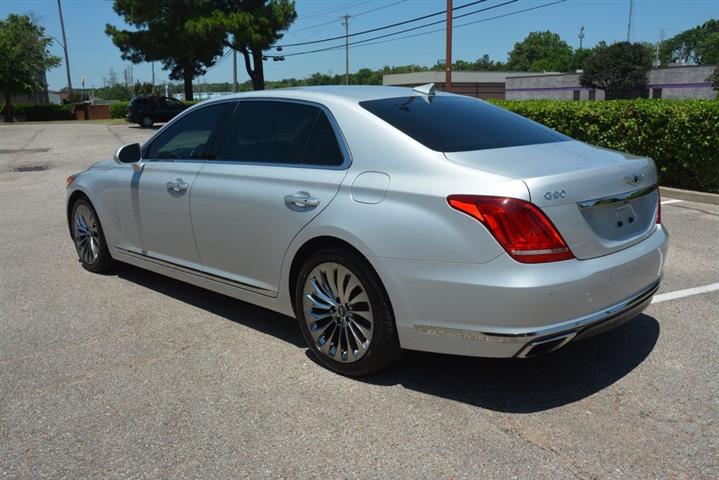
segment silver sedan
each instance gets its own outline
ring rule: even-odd
[[[102,161],[68,178],[67,219],[83,267],[93,272],[107,271],[122,261],[295,317],[311,350],[327,367],[348,375],[370,374],[396,361],[405,349],[490,357],[532,357],[631,320],[647,306],[658,287],[667,251],[667,234],[661,223],[657,172],[651,159],[590,146],[480,100],[436,92],[428,85],[414,89],[389,87],[318,87],[246,93],[199,104],[175,118],[145,143],[122,146],[112,160]]]

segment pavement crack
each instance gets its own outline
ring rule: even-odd
[[[673,207],[679,208],[687,210],[690,210],[706,214],[711,216],[718,217],[719,217],[719,214],[702,208],[690,206],[679,204],[672,204]]]
[[[106,128],[108,132],[120,141],[120,143],[124,145],[127,142],[119,136],[112,128],[111,130],[111,125],[106,125]]]
[[[551,446],[541,443],[527,435],[518,427],[512,422],[506,420],[500,416],[494,418],[498,418],[500,427],[506,434],[510,435],[523,442],[548,453],[553,457],[557,464],[569,470],[576,478],[584,480],[594,480],[600,477],[598,475],[587,472],[580,466]]]
[[[37,130],[25,144],[21,149],[21,150],[25,150],[36,138],[38,136],[43,132],[45,131],[45,128],[39,128],[41,129]]]

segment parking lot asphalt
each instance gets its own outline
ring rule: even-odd
[[[528,360],[494,360],[410,352],[399,365],[366,379],[348,379],[330,372],[313,362],[294,319],[126,265],[110,275],[94,275],[81,268],[67,230],[64,208],[66,176],[112,154],[117,145],[146,139],[152,131],[122,125],[61,123],[0,125],[0,478],[30,479],[143,478],[568,478],[719,478],[719,290],[657,302],[636,319],[604,335],[571,345],[553,354]],[[663,219],[672,241],[660,294],[719,283],[719,206],[664,200]],[[47,171],[20,173],[13,168],[37,165],[49,167]]]

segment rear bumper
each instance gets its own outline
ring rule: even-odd
[[[617,326],[641,313],[649,304],[659,285],[665,259],[668,239],[664,229],[660,226],[649,238],[620,252],[589,260],[576,260],[534,265],[519,264],[505,255],[485,264],[444,264],[382,259],[380,269],[393,302],[400,341],[404,348],[442,353],[494,357],[531,356],[541,350],[554,350],[572,340],[586,337]],[[534,350],[536,345],[559,337],[561,341]]]

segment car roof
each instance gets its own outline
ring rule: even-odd
[[[235,98],[239,99],[252,98],[281,98],[314,101],[322,103],[328,101],[358,103],[363,101],[390,98],[414,96],[419,96],[424,94],[407,87],[360,85],[356,86],[331,85],[327,86],[296,87],[244,92],[220,97],[209,101],[217,101]]]

